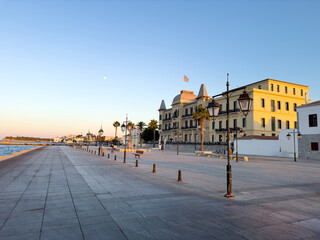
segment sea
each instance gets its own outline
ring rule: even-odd
[[[27,150],[33,148],[38,147],[38,145],[0,145],[0,156],[4,156],[19,152],[25,150]],[[16,142],[19,143],[24,143],[22,142]],[[15,142],[10,142],[13,143]],[[1,140],[0,142],[2,142]],[[39,143],[38,141],[37,143]]]

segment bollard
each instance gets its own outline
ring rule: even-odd
[[[96,151],[94,151],[94,154],[96,154]]]
[[[138,160],[136,160],[136,163],[135,167],[138,167]]]
[[[103,151],[102,156],[103,158],[105,154],[105,153]]]
[[[110,157],[110,153],[108,153],[108,160]]]
[[[116,161],[116,154],[114,157],[114,161]]]
[[[182,182],[181,170],[178,170],[178,182]]]
[[[156,173],[156,164],[153,164],[153,173]]]

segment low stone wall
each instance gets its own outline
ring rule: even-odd
[[[320,160],[320,151],[312,151],[311,148],[311,142],[320,142],[320,135],[318,134],[304,134],[302,138],[298,140],[299,144],[298,143],[299,158],[308,159],[315,159]]]
[[[195,145],[193,144],[179,144],[179,151],[182,152],[191,152],[200,151],[201,147],[200,144]],[[226,150],[227,146],[225,145],[204,145],[204,151],[210,151],[214,152],[219,151],[217,152],[224,153]],[[177,151],[177,144],[166,144],[165,146],[165,150]],[[147,148],[153,148],[153,144],[142,144],[142,147]],[[155,148],[158,148],[158,144],[155,144]]]
[[[0,162],[6,160],[10,159],[23,154],[28,152],[33,151],[40,148],[44,147],[45,146],[41,146],[37,147],[25,150],[18,152],[8,155],[4,156],[0,156]]]

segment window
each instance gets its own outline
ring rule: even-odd
[[[235,112],[237,109],[237,101],[234,101],[233,104],[233,108]]]
[[[271,84],[271,91],[274,91],[274,86],[275,85]]]
[[[168,117],[166,113],[165,115],[165,119],[168,119]]]
[[[194,113],[193,112],[193,108],[191,106],[190,110],[190,114]]]
[[[282,121],[280,120],[278,120],[278,129],[281,129],[282,127]]]
[[[272,117],[271,120],[271,130],[274,131],[275,131],[275,127],[276,129],[275,124],[275,117]]]
[[[246,126],[246,118],[243,118],[242,121],[242,125],[244,129]]]
[[[219,129],[222,129],[222,121],[219,121]]]
[[[193,126],[193,120],[190,120],[189,122],[191,129]]]
[[[169,119],[171,119],[171,113],[169,113]]]
[[[219,135],[219,142],[222,142],[222,135]]]
[[[220,108],[219,113],[221,113],[223,108],[223,106],[224,105],[220,104]]]
[[[188,128],[188,121],[185,121],[185,128]]]
[[[162,115],[159,115],[159,120],[162,120]]]
[[[188,109],[186,107],[185,112],[186,117],[188,114]]]
[[[277,92],[280,92],[280,87],[281,86],[277,85]]]
[[[261,89],[261,85],[260,86],[259,84],[258,89]]]
[[[189,142],[193,141],[192,140],[192,134],[189,134]]]
[[[279,111],[281,108],[281,102],[279,101],[277,101],[277,106]]]
[[[296,110],[297,104],[295,102],[293,106],[294,110],[295,112]]]
[[[293,95],[296,95],[296,90],[297,89],[293,88]]]
[[[214,142],[214,135],[212,135],[212,142]]]
[[[188,135],[186,133],[185,138],[185,142],[189,141],[188,140]]]
[[[161,124],[159,124],[159,130],[161,130]]]
[[[286,102],[286,110],[289,111],[289,104],[290,103]]]
[[[286,85],[285,87],[285,93],[287,94],[288,93],[288,89]]]
[[[271,100],[271,111],[274,112],[275,112],[275,101],[273,100]]]
[[[301,96],[303,96],[303,89],[301,89],[300,94],[301,92]]]
[[[275,137],[277,135],[274,133],[272,133],[272,136]]]
[[[261,134],[261,136],[265,136],[265,134]]]
[[[309,127],[317,127],[317,114],[310,114],[309,117]]]
[[[288,121],[286,121],[286,129],[290,129],[290,122]]]
[[[264,129],[265,127],[265,118],[262,118],[261,121],[261,125]]]
[[[265,99],[262,98],[261,101],[261,105],[263,109],[265,106]]]
[[[215,122],[213,120],[212,124],[212,128],[214,131],[215,127]]]
[[[227,119],[226,121],[226,126],[225,124],[226,128],[227,130],[228,123]]]
[[[318,142],[311,142],[311,150],[314,151],[319,151],[319,149]]]
[[[297,129],[297,121],[295,121],[294,124],[294,128]]]
[[[237,119],[234,119],[233,122],[234,128],[237,128]]]

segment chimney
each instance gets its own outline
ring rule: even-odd
[[[308,104],[307,92],[305,92],[305,104]]]

